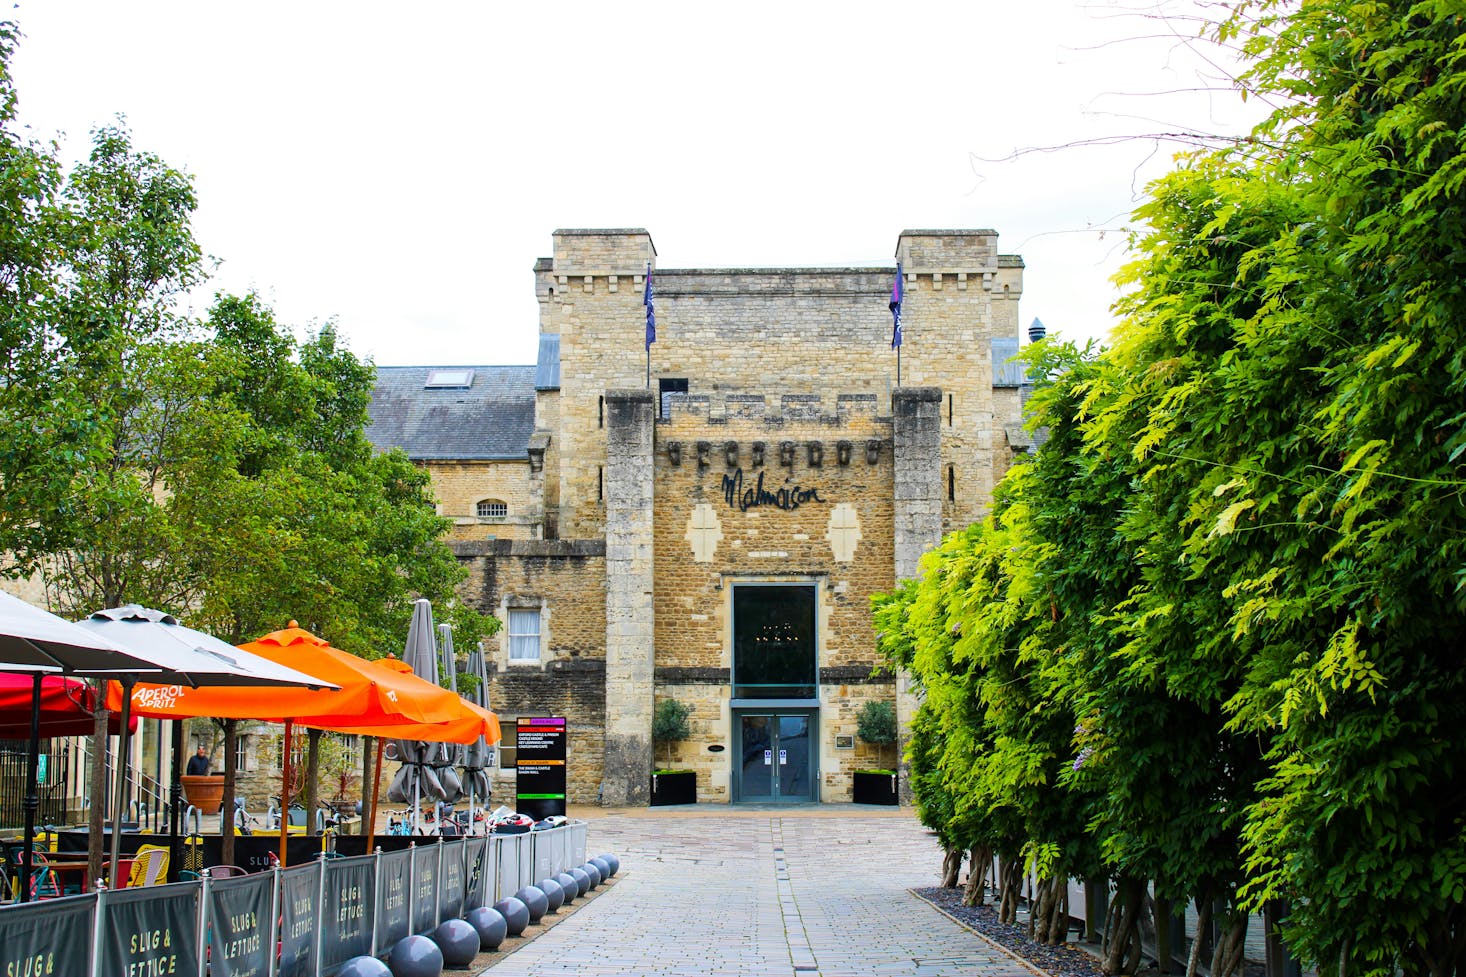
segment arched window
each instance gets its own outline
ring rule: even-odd
[[[497,500],[484,500],[478,502],[476,506],[476,515],[480,518],[502,518],[507,516],[507,503]]]

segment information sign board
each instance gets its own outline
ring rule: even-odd
[[[566,719],[562,717],[520,717],[516,723],[516,810],[537,820],[556,815],[564,816],[566,812]]]

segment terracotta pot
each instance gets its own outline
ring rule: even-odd
[[[218,812],[222,803],[224,780],[223,776],[203,775],[195,776],[183,775],[180,780],[187,802],[206,814],[212,814]]]

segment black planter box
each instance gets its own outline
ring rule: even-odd
[[[697,802],[696,775],[692,770],[668,773],[653,773],[650,806],[692,804]]]
[[[896,774],[863,772],[854,772],[853,777],[853,799],[855,803],[886,805],[896,805],[898,801]]]

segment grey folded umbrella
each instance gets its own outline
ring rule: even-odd
[[[464,748],[462,764],[464,787],[470,798],[471,808],[474,803],[487,805],[491,792],[489,773],[494,757],[494,748],[482,736]],[[477,679],[474,690],[467,698],[485,709],[489,709],[488,680],[485,657],[481,646],[471,651],[467,660],[467,673]]]
[[[451,757],[446,744],[398,739],[391,742],[402,764],[389,785],[388,798],[396,803],[412,803],[414,830],[417,825],[418,814],[423,798],[451,802],[461,796],[461,781],[450,765]],[[430,602],[420,598],[415,605],[402,658],[418,677],[434,684],[439,684],[438,657]]]

